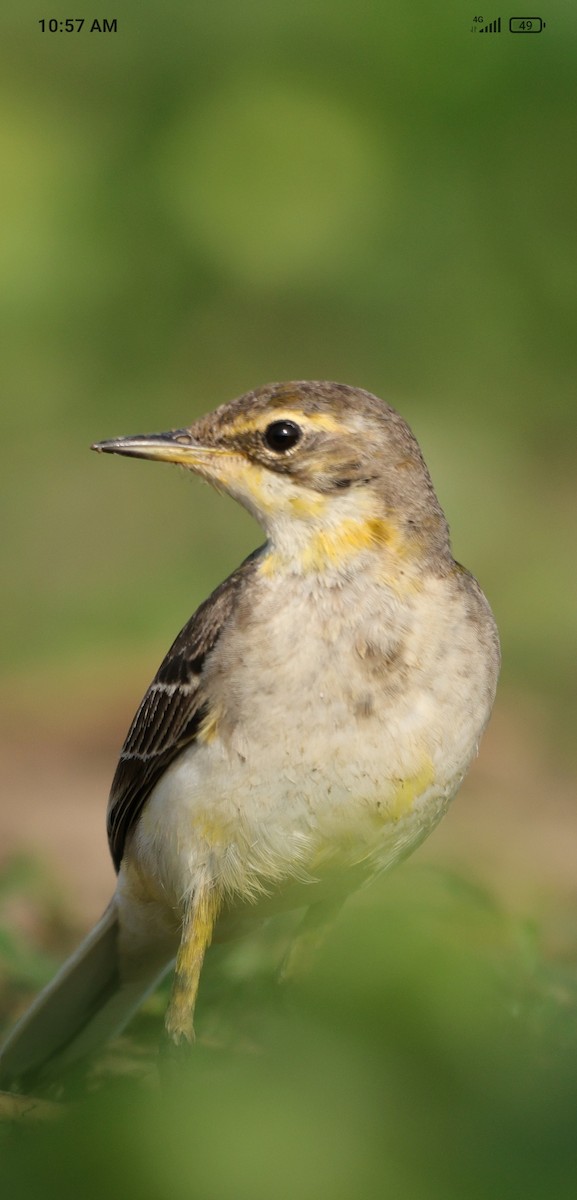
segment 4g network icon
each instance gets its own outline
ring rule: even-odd
[[[539,17],[511,17],[509,20],[509,32],[518,34],[525,33],[541,33],[546,26],[546,22]],[[502,33],[502,20],[500,16],[488,22],[483,16],[477,15],[473,17],[473,23],[471,28],[471,32],[488,33]]]

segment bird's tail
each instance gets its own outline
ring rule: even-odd
[[[122,978],[118,951],[118,919],[114,899],[98,923],[54,978],[40,994],[13,1030],[0,1051],[0,1090],[19,1089],[26,1091],[38,1081],[51,1081],[75,1063],[91,1054],[104,1042],[122,1029],[147,993],[155,986],[170,964],[166,962],[160,965],[158,959],[129,979]]]

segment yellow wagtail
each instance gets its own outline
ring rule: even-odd
[[[452,558],[446,521],[416,440],[399,413],[367,391],[329,382],[292,382],[261,387],[181,430],[100,442],[94,450],[179,463],[239,500],[263,525],[267,540],[206,600],[177,637],[148,690],[129,731],[113,782],[108,813],[109,842],[119,879],[115,895],[100,922],[16,1027],[0,1055],[0,1082],[9,1086],[76,1061],[118,1030],[177,957],[166,1027],[173,1042],[192,1039],[194,1008],[205,951],[215,930],[224,938],[230,926],[281,907],[305,908],[304,929],[312,929],[325,908],[363,881],[398,861],[423,840],[443,814],[476,752],[493,703],[499,666],[499,642],[491,610],[475,579]]]

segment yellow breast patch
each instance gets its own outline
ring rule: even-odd
[[[434,783],[434,769],[431,760],[427,759],[418,773],[403,780],[396,781],[396,786],[392,799],[383,809],[387,819],[398,820],[410,811],[416,799],[426,791]]]
[[[361,552],[372,549],[386,548],[400,558],[405,554],[405,546],[398,527],[390,520],[377,517],[370,517],[363,520],[346,519],[337,524],[327,524],[310,532],[311,536],[302,547],[295,546],[291,559],[291,565],[302,573],[322,572],[328,569],[341,566]],[[286,565],[286,556],[273,550],[261,560],[260,569],[262,573],[271,576]]]
[[[206,744],[212,742],[217,736],[222,716],[221,707],[215,706],[209,711],[200,724],[197,735],[197,740],[202,743]]]

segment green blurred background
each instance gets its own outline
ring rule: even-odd
[[[323,1123],[309,1096],[305,1165],[311,1194],[366,1195],[402,1187],[406,1196],[487,1195],[495,1183],[478,1172],[511,1152],[511,1176],[498,1193],[572,1195],[548,1171],[556,1155],[542,1098],[551,1087],[553,1114],[566,1111],[568,1085],[557,1064],[576,1045],[550,1033],[575,1013],[576,701],[576,338],[577,17],[568,1],[539,10],[548,27],[538,36],[496,35],[472,34],[472,8],[381,0],[121,2],[104,15],[83,1],[74,11],[87,21],[80,33],[40,32],[39,19],[68,17],[26,2],[1,18],[0,81],[0,301],[2,316],[2,656],[3,854],[1,941],[7,966],[5,1013],[15,1010],[97,912],[112,885],[102,830],[106,791],[120,743],[138,700],[168,643],[200,600],[258,543],[259,531],[235,505],[172,471],[89,454],[94,439],[185,425],[202,412],[263,382],[288,378],[332,378],[369,388],[399,407],[419,438],[451,525],[455,554],[478,575],[494,607],[505,649],[501,693],[479,764],[444,826],[405,874],[410,883],[385,885],[347,919],[377,931],[417,896],[404,930],[419,962],[430,935],[445,968],[446,1012],[437,995],[435,1020],[410,999],[428,990],[431,964],[399,967],[394,1004],[378,972],[373,993],[402,1016],[398,1042],[375,1032],[376,1062],[356,1038],[363,1007],[357,987],[339,1009],[349,972],[327,990],[330,967],[278,1035],[278,1089],[290,1111],[287,1137],[300,1145],[294,1049],[310,1088],[309,1049],[318,1023],[329,1028],[313,1058],[321,1078],[337,1072],[350,1102]],[[259,1144],[258,1068],[225,1060],[223,1139],[233,1135],[236,1087],[249,1097],[240,1176],[212,1175],[209,1142],[200,1195],[309,1195],[302,1182],[289,1187],[282,1130],[271,1134],[278,1166],[249,1186],[251,1154]],[[490,1015],[471,1017],[478,1051],[467,1050],[468,1079],[448,1067],[470,1036],[455,1012],[475,1012],[477,982],[456,985],[482,928]],[[511,959],[510,1004],[525,1030],[509,1056],[493,1055],[490,1087],[480,1080],[488,1047],[501,1046],[501,980],[493,959]],[[422,1089],[434,1108],[436,1139],[451,1139],[452,1112],[469,1122],[460,1169],[445,1178]],[[449,884],[432,934],[419,928],[423,910],[437,911],[441,868],[474,881],[486,897],[471,904]],[[523,1127],[513,1080],[525,1060],[552,1063],[548,1084],[523,1079],[530,1097]],[[387,1124],[386,1155],[363,1114],[380,1068]],[[421,1175],[407,1152],[412,1136],[430,1148]],[[211,1070],[198,1067],[210,1113],[218,1090]],[[324,1176],[328,1137],[346,1167]],[[141,1195],[194,1194],[174,1180]],[[446,926],[459,931],[458,949],[443,958]],[[118,20],[117,32],[89,32],[94,18]],[[546,1145],[540,1159],[529,1131],[541,1127]],[[28,1170],[40,1172],[41,1142]],[[292,1061],[287,1097],[281,1077]]]

